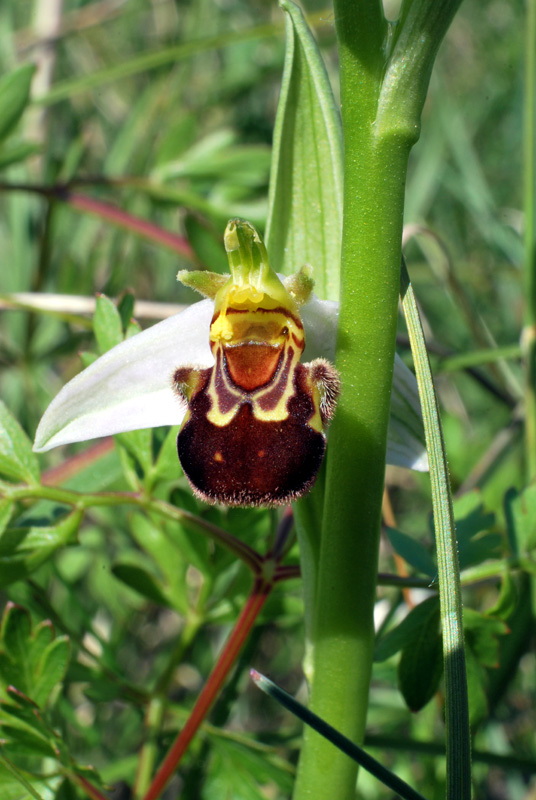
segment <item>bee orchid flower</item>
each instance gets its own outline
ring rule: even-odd
[[[207,502],[220,502],[232,505],[281,505],[300,496],[312,486],[324,454],[327,428],[340,390],[338,374],[330,361],[334,359],[338,305],[315,297],[310,267],[286,279],[272,271],[262,239],[249,223],[233,219],[228,225],[224,237],[231,273],[229,277],[207,272],[180,272],[178,278],[208,298],[116,345],[68,383],[50,404],[37,428],[34,451],[43,452],[57,446],[143,428],[180,425],[177,454],[195,493]],[[390,463],[423,471],[427,466],[417,389],[413,375],[398,358],[395,365],[387,457]]]

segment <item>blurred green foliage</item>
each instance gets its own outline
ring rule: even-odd
[[[86,3],[66,0],[49,48],[35,19],[45,0],[28,3],[4,0],[0,9],[0,163],[2,186],[0,205],[0,297],[16,292],[92,295],[101,291],[93,320],[64,311],[3,310],[0,319],[0,489],[0,582],[5,608],[0,635],[0,788],[3,799],[35,798],[65,800],[81,796],[80,775],[96,785],[135,784],[140,761],[156,766],[183,722],[249,592],[251,579],[236,558],[190,524],[169,519],[154,509],[87,503],[83,515],[71,496],[44,492],[34,505],[14,485],[39,486],[41,465],[44,485],[84,494],[137,491],[226,530],[263,553],[270,549],[278,522],[274,511],[207,508],[191,496],[175,455],[175,431],[125,433],[84,461],[74,458],[87,444],[36,458],[29,443],[41,414],[61,386],[85,364],[139,328],[132,320],[133,298],[182,303],[194,296],[175,282],[176,270],[194,264],[225,272],[222,230],[229,217],[240,216],[265,226],[271,136],[284,55],[282,15],[274,4],[237,0],[135,0]],[[427,327],[442,402],[453,489],[460,495],[456,509],[465,594],[471,716],[475,734],[475,797],[523,800],[534,792],[535,663],[533,618],[536,497],[533,486],[524,487],[520,414],[522,376],[519,356],[495,359],[495,347],[516,345],[523,322],[521,154],[523,3],[504,0],[466,1],[442,48],[424,116],[422,137],[411,158],[405,222],[426,228],[407,245],[407,257]],[[380,587],[377,609],[379,629],[369,722],[369,743],[384,761],[431,800],[444,796],[440,696],[441,662],[439,618],[433,583],[434,567],[427,478],[389,469],[388,484],[394,514],[381,556],[381,572],[395,573],[394,553],[404,560],[418,588]],[[166,797],[259,799],[290,796],[299,743],[299,725],[248,686],[244,667],[253,664],[296,693],[302,685],[303,605],[297,580],[276,586],[232,677],[192,745]],[[191,261],[68,205],[60,197],[10,189],[7,184],[60,185],[77,180],[76,190],[111,203],[187,238]],[[302,4],[311,14],[332,81],[337,82],[332,11],[320,2]],[[363,774],[358,796],[373,800],[389,795]],[[450,357],[475,352],[472,369],[449,369]],[[166,696],[165,712],[154,726],[148,712]],[[33,61],[40,65],[32,102],[27,104]],[[481,350],[490,350],[485,364],[476,359]]]

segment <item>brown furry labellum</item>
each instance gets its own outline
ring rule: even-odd
[[[306,343],[297,303],[268,265],[265,248],[256,231],[247,223],[232,220],[226,231],[225,239],[232,275],[215,293],[215,308],[210,330],[210,343],[215,361],[210,369],[178,368],[173,377],[174,390],[188,403],[188,409],[178,436],[178,455],[185,473],[197,496],[207,502],[247,506],[285,504],[299,497],[311,488],[323,459],[326,443],[324,429],[333,414],[339,392],[339,376],[334,367],[322,358],[303,365],[299,360]]]

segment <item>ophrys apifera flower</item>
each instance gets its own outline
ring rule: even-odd
[[[59,445],[142,428],[182,424],[178,438],[178,450],[183,469],[197,494],[207,501],[234,504],[282,504],[301,495],[312,485],[325,451],[326,425],[333,414],[339,390],[338,374],[329,361],[334,357],[338,305],[315,297],[308,268],[289,278],[281,278],[271,269],[263,242],[250,223],[234,220],[228,224],[224,237],[231,273],[228,277],[206,272],[180,273],[179,278],[209,298],[117,345],[68,383],[51,403],[38,427],[34,449],[41,452]],[[417,391],[412,373],[397,359],[395,371],[388,453],[389,462],[419,469],[426,468]]]
[[[174,373],[174,385],[189,406],[178,437],[178,451],[181,464],[194,490],[202,499],[234,505],[269,505],[286,503],[298,497],[311,486],[323,459],[325,448],[325,427],[332,415],[339,390],[338,372],[323,357],[303,365],[300,360],[305,347],[305,336],[299,308],[312,292],[307,276],[297,277],[286,287],[269,265],[265,247],[254,228],[244,221],[230,221],[225,233],[225,244],[232,274],[216,293],[209,338],[215,365],[204,370],[182,366]]]

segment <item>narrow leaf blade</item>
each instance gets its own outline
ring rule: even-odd
[[[402,261],[401,282],[402,303],[410,340],[421,401],[429,461],[437,552],[443,646],[445,685],[445,712],[447,743],[447,796],[470,797],[471,789],[470,732],[467,680],[463,633],[461,591],[455,526],[448,468],[439,409],[417,305],[404,260]]]
[[[316,289],[320,297],[335,301],[339,300],[339,276],[342,227],[342,136],[340,119],[324,64],[316,43],[298,6],[288,0],[282,0],[281,6],[287,13],[287,51],[281,93],[275,125],[267,227],[265,240],[272,264],[279,272],[290,274],[306,263],[313,265]]]
[[[35,64],[27,64],[22,66],[0,79],[0,143],[9,135],[16,125],[29,101],[29,96],[32,79],[35,71]]]

